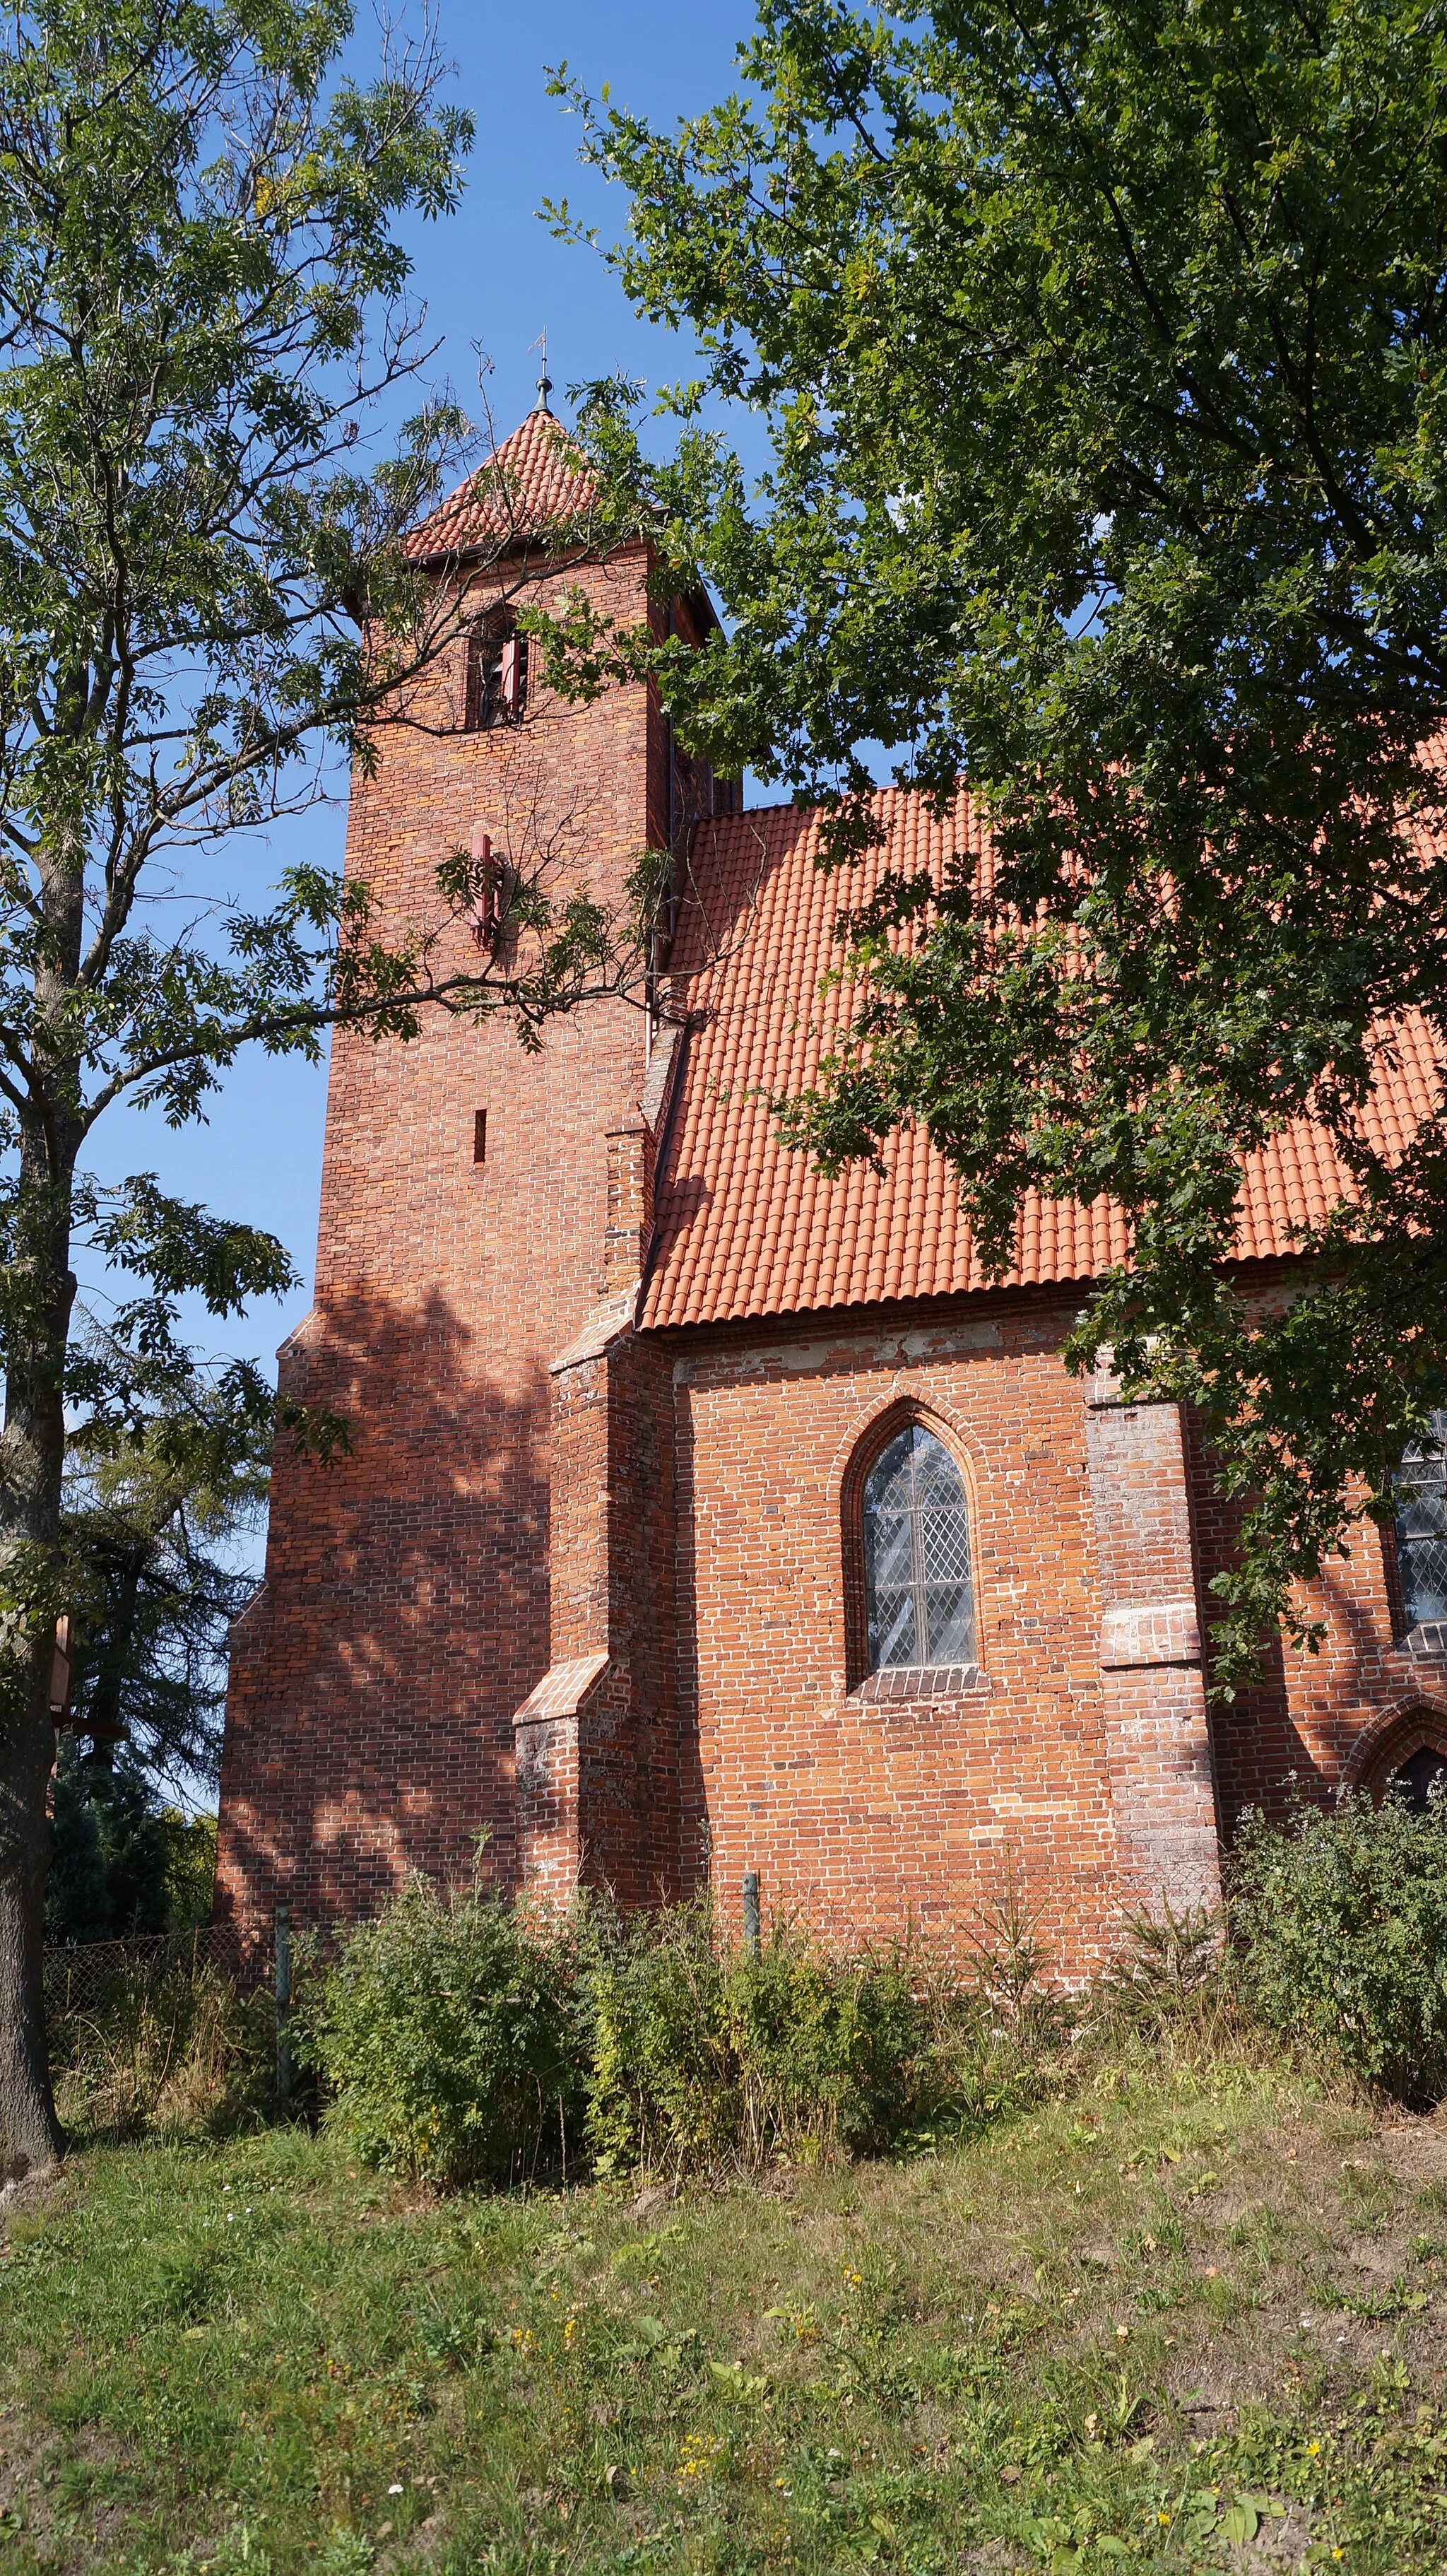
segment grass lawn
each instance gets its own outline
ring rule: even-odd
[[[1373,2119],[1290,2078],[1228,2057],[1192,2071],[1161,2058],[909,2163],[791,2174],[714,2197],[579,2193],[429,2201],[353,2168],[334,2143],[287,2129],[219,2143],[90,2148],[46,2203],[13,2216],[0,2255],[0,2569],[342,2571],[914,2569],[1443,2570],[1447,2551],[1447,2125]]]

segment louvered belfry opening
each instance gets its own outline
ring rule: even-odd
[[[519,719],[526,703],[528,674],[528,638],[517,633],[507,612],[496,612],[479,620],[468,635],[464,719],[464,730],[477,731]]]

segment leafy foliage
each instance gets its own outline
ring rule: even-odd
[[[439,1893],[429,1882],[414,1880],[377,1921],[349,1933],[298,2037],[330,2089],[329,2119],[367,2160],[393,2171],[448,2185],[527,2178],[539,2167],[563,2163],[581,2111],[580,2054],[570,2012],[573,2000],[567,1946],[547,1925],[474,1892]]]
[[[299,2041],[332,2098],[326,2115],[372,2163],[446,2184],[527,2177],[538,2171],[686,2175],[758,2170],[781,2157],[815,2163],[967,2127],[1031,2093],[1061,2029],[1061,2015],[1024,2011],[1025,2032],[1001,2030],[978,1983],[920,1947],[838,1956],[801,1929],[778,1924],[757,1951],[724,1939],[705,1901],[629,1918],[587,1898],[562,1918],[415,1881],[374,1923],[353,1931],[299,2013]]]
[[[1258,1813],[1244,1821],[1235,1846],[1231,1918],[1247,2005],[1266,2027],[1337,2060],[1361,2079],[1415,2108],[1430,2108],[1447,2094],[1447,1799],[1435,1795],[1421,1813],[1393,1794],[1378,1805],[1362,1795],[1348,1795],[1331,1812],[1301,1804],[1286,1830],[1272,1829]]]
[[[62,1545],[67,1572],[72,1666],[70,1713],[76,1734],[92,1739],[100,1756],[119,1735],[158,1785],[174,1790],[216,1780],[230,1623],[249,1601],[256,1581],[240,1550],[264,1516],[277,1411],[275,1397],[249,1364],[235,1364],[216,1375],[162,1369],[153,1409],[142,1413],[137,1387],[135,1428],[105,1427],[94,1417],[74,1432],[68,1453]]]
[[[72,1739],[64,1743],[57,1763],[51,1831],[51,1864],[46,1891],[45,1932],[49,1945],[87,1944],[199,1928],[210,1923],[217,1851],[215,1814],[186,1815],[162,1802],[154,1776],[130,1746],[122,1746],[113,1757],[84,1756]]]
[[[704,376],[662,398],[685,422],[677,458],[655,473],[632,434],[628,386],[594,388],[593,439],[620,511],[664,530],[673,578],[710,577],[730,625],[699,657],[573,612],[551,635],[552,668],[586,694],[612,670],[653,671],[688,740],[726,770],[743,759],[831,810],[833,865],[868,843],[871,745],[942,810],[965,770],[993,828],[993,864],[886,883],[847,934],[859,1005],[849,1043],[783,1114],[786,1135],[830,1172],[917,1120],[955,1166],[986,1264],[1009,1270],[1022,1195],[1119,1202],[1133,1228],[1133,1263],[1099,1282],[1070,1350],[1082,1364],[1107,1340],[1128,1383],[1193,1401],[1244,1516],[1242,1563],[1217,1579],[1219,1682],[1228,1691],[1279,1616],[1308,1644],[1319,1632],[1291,1585],[1314,1575],[1358,1515],[1389,1516],[1391,1468],[1447,1394],[1447,1121],[1427,1101],[1414,1139],[1383,1135],[1368,1113],[1403,1013],[1421,1012],[1440,1061],[1447,861],[1439,739],[1447,706],[1447,314],[1442,295],[1447,38],[1418,0],[1166,0],[1166,4],[910,0],[883,14],[831,0],[762,0],[739,94],[666,134],[557,80],[584,120],[586,152],[630,194],[630,237],[607,255],[640,312],[698,335]],[[1296,1239],[1319,1266],[1262,1301],[1231,1276],[1244,1157],[1308,1113],[1332,1141],[1341,1187]],[[758,488],[692,418],[704,390],[764,416],[772,457]]]
[[[701,1903],[630,1922],[592,1917],[583,1944],[584,2006],[588,2037],[587,2138],[596,2171],[755,2169],[782,2154],[811,2159],[880,2149],[936,2116],[950,2081],[938,2050],[939,2026],[923,1962],[905,1949],[880,1957],[834,1958],[804,1932],[778,1924],[757,1951],[721,1941],[709,1907]]]
[[[168,1883],[172,1844],[151,1781],[132,1753],[123,1750],[113,1763],[99,1764],[83,1759],[72,1742],[62,1749],[55,1780],[51,1868],[46,1891],[46,1938],[52,1944],[88,1943],[159,1933],[172,1927]]]

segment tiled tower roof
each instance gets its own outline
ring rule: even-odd
[[[480,550],[497,551],[561,536],[591,502],[596,483],[582,451],[568,431],[548,412],[536,409],[407,539],[407,551],[415,561],[439,560]]]
[[[939,869],[956,854],[989,864],[980,823],[963,791],[951,815],[939,821],[912,792],[886,789],[876,799],[884,839],[863,865],[826,876],[816,868],[822,817],[790,806],[746,813],[701,826],[692,871],[701,898],[685,912],[675,961],[693,1023],[656,1194],[657,1221],[644,1322],[659,1327],[850,1306],[984,1289],[954,1173],[921,1129],[904,1129],[885,1142],[883,1176],[859,1164],[831,1182],[780,1143],[768,1100],[804,1088],[847,1029],[856,996],[847,979],[821,995],[821,976],[843,956],[836,934],[840,913],[865,899],[884,870]],[[1237,1250],[1243,1260],[1291,1253],[1291,1225],[1319,1221],[1347,1190],[1329,1138],[1302,1121],[1248,1161]],[[1083,1281],[1127,1255],[1128,1233],[1121,1211],[1103,1198],[1088,1208],[1031,1195],[1020,1213],[1015,1286]],[[1407,1142],[1441,1090],[1428,1029],[1414,1017],[1400,1031],[1397,1068],[1385,1071],[1366,1117],[1373,1143],[1389,1153]]]

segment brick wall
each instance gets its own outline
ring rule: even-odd
[[[578,1882],[607,1888],[626,1906],[672,1901],[683,1888],[681,1769],[676,1693],[675,1492],[671,1356],[655,1339],[632,1332],[633,1285],[609,1298],[572,1348],[554,1364],[552,1402],[552,1672],[539,1693],[517,1713],[519,1866],[526,1881],[556,1899]],[[571,1703],[559,1718],[551,1705],[561,1695]]]
[[[491,1835],[487,1866],[507,1881],[516,1871],[512,1716],[549,1666],[549,1368],[604,1290],[609,1130],[634,1115],[645,1073],[641,1015],[623,1004],[598,1004],[551,1028],[539,1056],[524,1054],[510,1027],[429,1020],[413,1044],[338,1033],[332,1058],[314,1310],[281,1355],[284,1386],[349,1416],[354,1455],[327,1470],[283,1454],[277,1459],[264,1590],[236,1634],[223,1773],[219,1886],[222,1912],[249,1925],[285,1895],[301,1918],[367,1909],[413,1867],[444,1874],[470,1870],[475,1834]],[[654,812],[667,814],[664,731],[640,690],[614,691],[590,708],[568,711],[534,697],[522,727],[461,733],[462,647],[418,711],[435,730],[384,735],[377,775],[354,780],[345,864],[382,894],[393,922],[429,923],[437,917],[436,862],[486,827],[496,853],[552,851],[556,874],[617,897]],[[639,553],[575,574],[617,616],[643,614],[645,562]],[[476,1110],[486,1109],[486,1161],[473,1163]],[[477,964],[465,928],[451,934],[458,963]]]
[[[1100,1687],[1097,1549],[1089,1499],[1082,1392],[1058,1358],[1069,1315],[1035,1300],[981,1299],[913,1319],[824,1318],[678,1342],[674,1373],[678,1493],[679,1683],[685,1814],[694,1761],[719,1891],[733,1905],[744,1870],[760,1871],[766,1904],[797,1908],[842,1938],[897,1931],[910,1921],[944,1936],[964,1932],[1014,1877],[1028,1904],[1041,1904],[1066,1965],[1078,1972],[1102,1952],[1121,1896]],[[855,1450],[893,1406],[916,1409],[948,1438],[971,1489],[980,1681],[951,1699],[872,1698],[846,1686],[844,1491]]]
[[[1317,1655],[1276,1642],[1268,1649],[1262,1681],[1216,1712],[1213,1723],[1222,1829],[1228,1840],[1242,1810],[1258,1805],[1279,1816],[1285,1809],[1293,1780],[1303,1795],[1321,1802],[1344,1784],[1376,1784],[1425,1739],[1447,1743],[1447,1666],[1441,1658],[1404,1652],[1402,1612],[1396,1590],[1393,1536],[1368,1523],[1351,1533],[1349,1557],[1328,1560],[1321,1581],[1300,1591],[1304,1616],[1326,1621],[1326,1637]],[[1239,1525],[1239,1508],[1217,1495],[1208,1448],[1196,1428],[1190,1440],[1190,1462],[1204,1619],[1212,1618],[1211,1578],[1230,1564]]]

